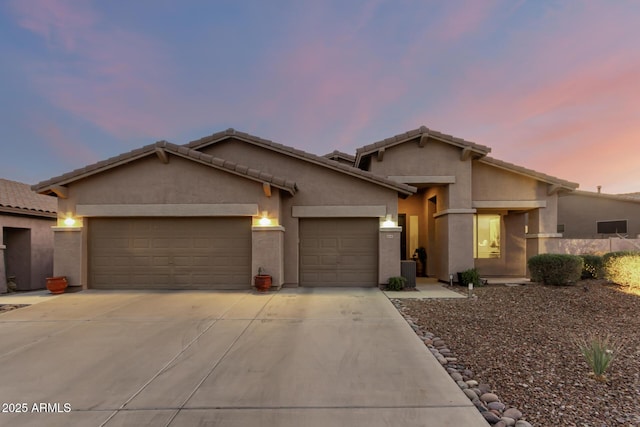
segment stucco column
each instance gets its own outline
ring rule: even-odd
[[[4,250],[6,249],[6,245],[0,244],[0,294],[7,293],[6,271],[4,257]],[[2,238],[1,234],[0,236],[0,240]]]
[[[85,254],[83,252],[83,227],[52,227],[54,234],[54,257],[53,276],[66,276],[69,286],[80,286],[85,290],[87,287],[87,283],[83,281],[83,266],[85,262]]]
[[[265,273],[272,276],[272,287],[279,289],[284,282],[284,235],[285,229],[281,226],[252,226],[252,277],[258,273],[258,269],[262,268]],[[251,285],[253,286],[253,277]]]
[[[401,266],[400,261],[401,257],[400,250],[400,239],[402,227],[381,227],[379,230],[379,252],[378,256],[379,260],[378,264],[379,268],[378,280],[379,284],[387,284],[389,278],[400,276],[401,272]]]
[[[557,233],[557,197],[547,197],[547,207],[533,210],[528,213],[528,232],[526,235],[527,260],[533,256],[540,254],[549,252],[549,248],[551,241],[562,237],[562,233]]]

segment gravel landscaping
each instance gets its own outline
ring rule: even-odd
[[[28,306],[28,304],[0,304],[0,313],[1,313],[9,311]]]
[[[474,289],[477,298],[467,299],[393,300],[395,304],[434,353],[433,339],[438,338],[446,344],[440,346],[451,361],[442,359],[441,363],[450,373],[460,371],[473,389],[476,384],[484,385],[482,393],[491,391],[505,408],[516,408],[521,414],[519,425],[529,423],[535,427],[556,426],[600,427],[605,426],[640,426],[640,296],[622,292],[617,286],[590,279],[565,288],[531,284],[516,286],[492,285]],[[606,382],[596,381],[575,342],[577,338],[584,338],[594,334],[601,336],[609,334],[624,346],[607,371]],[[464,380],[458,384],[466,388]],[[472,398],[471,389],[466,394]]]

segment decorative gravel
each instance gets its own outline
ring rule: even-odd
[[[450,361],[440,362],[452,374],[451,363],[455,363],[454,370],[468,374],[472,385],[484,385],[483,393],[490,391],[506,408],[516,408],[521,415],[519,425],[596,427],[611,426],[640,426],[640,296],[624,293],[617,287],[601,281],[580,281],[576,286],[555,287],[532,284],[517,286],[491,285],[474,289],[475,299],[393,300],[398,308],[434,353],[433,343],[429,337],[444,340]],[[608,333],[624,346],[610,366],[606,382],[596,382],[575,343],[576,338],[597,334],[603,336]],[[493,411],[503,417],[503,411]],[[475,397],[468,391],[464,391],[471,398]]]
[[[28,304],[0,304],[0,313],[1,313],[5,312],[24,307],[28,306]]]

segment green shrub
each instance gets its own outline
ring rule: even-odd
[[[558,254],[542,254],[531,257],[528,261],[528,265],[530,272],[532,281],[539,282],[549,285],[564,285],[573,284],[580,279],[584,263],[582,258],[576,255]]]
[[[481,279],[479,274],[476,268],[466,270],[461,273],[462,283],[459,284],[466,287],[469,283],[473,283],[476,287],[482,285]]]
[[[581,279],[596,279],[602,277],[603,260],[601,256],[589,254],[578,255],[583,259],[584,264],[583,269],[581,275]]]
[[[395,276],[397,277],[393,277],[389,278],[388,285],[387,283],[386,290],[389,291],[402,291],[405,287],[406,282],[406,278],[405,278],[401,276]]]
[[[603,263],[604,277],[611,282],[634,289],[640,290],[640,252],[614,252],[603,255]]]

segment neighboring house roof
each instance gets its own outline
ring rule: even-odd
[[[275,187],[288,192],[293,195],[298,190],[295,182],[254,169],[246,166],[205,154],[187,147],[178,145],[165,141],[159,141],[143,147],[73,171],[37,184],[32,187],[35,191],[45,194],[59,193],[59,187],[118,166],[152,155],[157,155],[163,161],[169,161],[166,157],[167,152],[180,157],[259,182],[267,183]]]
[[[550,184],[555,185],[563,189],[573,191],[579,186],[579,184],[558,178],[520,166],[493,158],[489,157],[484,157],[484,158],[477,160],[483,163],[491,165],[499,168],[535,179]]]
[[[186,146],[197,150],[228,139],[233,138],[311,163],[347,174],[360,179],[367,181],[395,190],[404,196],[408,196],[413,194],[418,190],[414,187],[400,183],[372,173],[320,156],[313,154],[252,135],[230,128],[225,131],[219,132],[203,138],[189,142]]]
[[[57,207],[57,199],[52,197],[41,195],[31,190],[30,186],[27,184],[0,178],[0,212],[4,212],[22,214],[34,216],[56,217]]]
[[[425,126],[421,126],[420,128],[408,131],[362,147],[356,150],[355,166],[359,166],[362,158],[384,149],[410,141],[418,139],[425,139],[427,138],[437,140],[467,150],[472,153],[474,153],[476,158],[483,157],[487,155],[491,150],[491,148],[468,141],[430,129]]]
[[[617,194],[617,196],[640,200],[640,192],[635,192],[631,193],[627,193]]]
[[[348,162],[352,164],[354,164],[355,160],[355,156],[336,150],[332,152],[324,155],[323,157],[325,157],[332,160],[340,161],[340,160]]]
[[[640,203],[640,197],[634,197],[627,194],[611,194],[594,192],[588,191],[576,190],[566,195],[572,195],[590,197],[614,200],[633,203]]]

